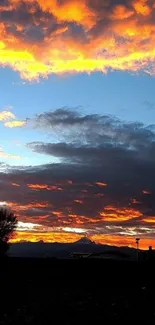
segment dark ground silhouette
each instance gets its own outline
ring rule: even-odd
[[[61,324],[65,325],[70,324],[109,324],[113,321],[123,324],[133,322],[133,324],[155,324],[155,299],[154,295],[155,281],[155,264],[151,262],[131,262],[94,260],[60,260],[62,261],[43,259],[17,259],[9,258],[1,268],[1,295],[2,301],[0,311],[0,324],[55,324]]]

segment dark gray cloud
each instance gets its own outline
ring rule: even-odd
[[[152,222],[147,223],[142,219],[155,218],[155,170],[154,166],[155,156],[155,135],[154,126],[146,126],[140,123],[126,123],[111,116],[89,115],[81,115],[75,110],[60,109],[53,112],[48,112],[37,116],[32,122],[38,128],[44,129],[53,137],[53,132],[57,131],[57,136],[63,138],[63,142],[51,143],[35,142],[28,144],[29,149],[41,154],[45,154],[59,158],[60,162],[37,167],[17,168],[8,168],[8,173],[0,173],[0,201],[12,202],[11,206],[18,212],[18,206],[21,220],[38,222],[44,226],[54,226],[83,227],[93,231],[106,233],[109,229],[109,233],[117,227],[121,227],[122,231],[139,226],[145,232],[151,231]],[[11,184],[18,183],[20,187]],[[154,236],[153,228],[150,234]],[[105,228],[109,226],[114,228]]]
[[[130,221],[119,220],[119,211],[118,216],[118,220],[111,221],[110,223],[101,218],[99,214],[105,207],[110,205],[118,209],[135,209],[140,211],[145,216],[153,215],[154,211],[153,191],[150,195],[144,195],[141,188],[146,188],[150,190],[153,182],[147,182],[141,173],[141,181],[139,182],[136,172],[131,176],[127,169],[124,168],[122,178],[121,170],[110,170],[108,174],[108,166],[105,170],[101,167],[96,169],[92,166],[59,164],[55,165],[51,164],[46,166],[40,166],[40,168],[32,169],[31,168],[21,171],[16,170],[12,173],[0,175],[1,183],[0,182],[1,191],[0,200],[5,201],[12,202],[16,205],[13,207],[17,213],[21,215],[21,220],[39,223],[50,226],[63,226],[67,224],[69,226],[78,226],[78,222],[81,221],[81,226],[89,228],[96,227],[103,228],[108,225],[114,226],[118,225],[124,228],[136,226],[140,222],[143,226],[142,218],[132,219],[132,211]],[[27,184],[46,184],[49,186],[55,186],[62,189],[61,191],[57,190],[40,190],[36,191],[27,187]],[[100,181],[105,182],[108,186],[102,188],[95,184]],[[133,204],[131,198],[135,198],[141,203]],[[10,184],[16,182],[21,187],[15,187]],[[61,217],[57,216],[54,212],[59,212]],[[72,180],[72,184],[67,181]],[[46,219],[42,219],[45,215]]]
[[[155,191],[154,182],[155,174],[154,170],[155,152],[155,137],[154,126],[146,126],[140,123],[125,123],[111,116],[88,115],[84,116],[75,111],[64,109],[39,115],[36,119],[36,124],[40,129],[45,127],[57,131],[59,136],[59,130],[63,130],[63,137],[67,142],[51,143],[32,143],[28,145],[32,150],[40,153],[49,155],[60,158],[62,163],[66,163],[76,165],[80,168],[87,169],[86,175],[90,170],[90,178],[87,182],[92,181],[93,175],[97,174],[95,179],[104,179],[108,184],[106,191],[113,202],[117,202],[119,206],[123,206],[129,204],[131,199],[136,197],[139,204],[139,208],[146,211],[152,209],[152,214],[154,214],[153,199]],[[142,194],[142,190],[146,188],[152,193],[146,196]]]
[[[32,122],[34,127],[46,130],[46,132],[54,133],[58,135],[59,139],[61,138],[74,142],[78,144],[86,145],[86,149],[90,147],[98,147],[111,148],[116,148],[119,150],[128,150],[131,154],[140,155],[145,155],[147,160],[147,156],[149,155],[149,159],[154,159],[155,129],[154,125],[146,126],[141,123],[135,122],[126,123],[112,116],[108,115],[99,115],[95,114],[91,115],[84,115],[80,114],[77,110],[70,110],[66,108],[58,109],[54,111],[46,112],[37,116]]]

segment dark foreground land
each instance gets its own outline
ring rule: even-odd
[[[38,324],[55,324],[53,325],[61,324],[66,325],[73,324],[111,324],[114,322],[120,324],[155,324],[155,264],[151,262],[144,263],[95,260],[70,260],[66,261],[28,259],[10,259],[0,266],[1,270],[0,279],[1,288],[0,292],[2,301],[0,307],[0,324]]]

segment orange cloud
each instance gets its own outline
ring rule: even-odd
[[[144,218],[143,221],[147,223],[155,223],[155,216],[151,216],[153,217]]]
[[[58,20],[63,21],[72,22],[72,21],[80,24],[81,23],[87,26],[87,27],[91,27],[93,24],[93,16],[96,16],[89,9],[86,4],[85,1],[79,1],[77,0],[65,2],[61,4],[58,4],[58,2],[54,0],[52,3],[48,1],[47,2],[43,0],[38,1],[41,7],[44,11],[48,11],[56,16]]]
[[[20,185],[16,183],[11,183],[12,186],[16,187],[20,187]]]
[[[79,204],[83,204],[83,201],[81,200],[74,200],[74,202]]]
[[[107,187],[107,184],[102,182],[96,182],[96,186],[97,185],[101,187]]]
[[[147,4],[148,1],[146,0],[137,0],[139,1],[135,1],[133,4],[134,9],[136,10],[137,14],[140,14],[144,16],[148,16],[151,12],[151,9]]]
[[[111,15],[112,19],[115,20],[115,19],[119,20],[123,20],[128,18],[134,15],[134,11],[133,10],[129,10],[123,5],[119,5],[115,7]]]
[[[116,222],[125,221],[142,216],[142,213],[140,211],[132,209],[127,208],[123,208],[119,209],[115,207],[111,206],[108,206],[104,208],[104,211],[100,213],[100,216],[103,217],[103,221],[110,222]]]
[[[54,191],[62,191],[62,188],[57,186],[53,186],[55,185],[51,186],[46,184],[27,184],[27,187],[33,190],[37,191],[41,190]]]
[[[42,240],[45,242],[52,242],[67,243],[71,243],[76,241],[80,239],[82,237],[79,235],[74,233],[60,232],[39,232],[19,231],[17,232],[16,232],[14,236],[10,241],[10,242],[14,243],[22,241],[26,241],[35,242]]]
[[[17,211],[22,212],[27,210],[28,209],[40,209],[48,207],[50,205],[46,202],[33,202],[28,204],[22,205],[17,204],[19,203],[11,202],[5,202],[5,205],[9,207],[12,211]]]
[[[19,72],[22,78],[29,80],[37,80],[40,76],[46,77],[50,74],[74,73],[85,72],[90,73],[94,71],[101,71],[106,73],[109,69],[118,70],[140,71],[141,70],[151,74],[155,74],[155,51],[152,45],[155,41],[154,6],[153,2],[146,0],[129,0],[122,5],[122,1],[116,3],[112,1],[107,1],[99,0],[94,2],[83,0],[67,0],[62,2],[46,0],[8,0],[8,4],[0,7],[1,16],[0,31],[0,66],[10,66],[14,70]],[[23,12],[22,3],[26,3],[25,9],[29,18],[25,22]],[[10,13],[8,21],[6,12]],[[11,15],[12,11],[16,14]],[[17,19],[23,16],[23,19]]]
[[[151,192],[147,190],[143,190],[142,193],[145,195],[150,195],[151,193]]]

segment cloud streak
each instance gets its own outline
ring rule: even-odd
[[[15,120],[11,121],[8,121],[4,123],[5,127],[12,128],[24,127],[23,126],[27,123],[25,121]]]
[[[9,66],[14,70],[19,72],[22,78],[29,80],[38,79],[40,76],[45,77],[52,73],[56,74],[101,71],[105,73],[109,70],[125,70],[135,72],[140,71],[144,71],[150,74],[154,74],[155,52],[152,46],[155,41],[155,8],[153,0],[125,0],[109,1],[101,0],[97,1],[93,0],[65,0],[61,1],[55,0],[51,2],[42,0],[8,0],[0,4],[0,16],[1,20],[0,27],[0,66]]]

